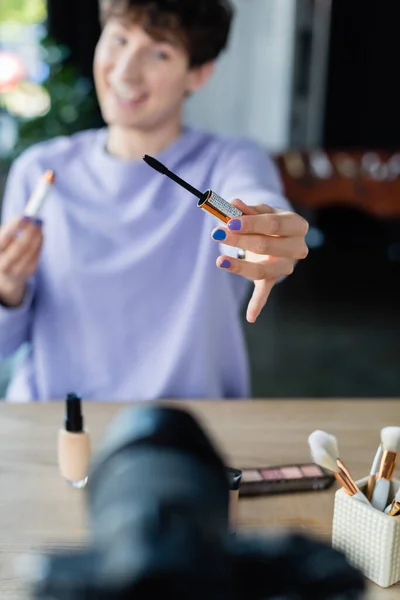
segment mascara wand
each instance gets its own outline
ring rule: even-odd
[[[164,165],[156,159],[148,155],[144,155],[143,160],[151,167],[160,173],[166,176],[185,189],[198,198],[197,206],[216,217],[225,223],[227,223],[233,218],[243,216],[243,212],[238,209],[211,190],[206,190],[204,193],[198,190],[171,171]]]

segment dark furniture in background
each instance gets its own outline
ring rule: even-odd
[[[387,148],[392,149],[400,146],[400,89],[396,82],[400,53],[398,38],[400,15],[400,3],[395,0],[353,0],[349,1],[332,0],[332,14],[330,48],[325,117],[325,130],[323,142],[324,147],[359,148]]]
[[[293,275],[274,291],[269,309],[262,317],[263,326],[275,335],[268,349],[275,358],[263,370],[259,361],[254,363],[255,392],[262,391],[261,374],[271,382],[270,392],[277,395],[366,396],[398,396],[400,392],[400,181],[379,181],[366,177],[314,180],[307,175],[303,181],[290,180],[280,162],[287,193],[296,208],[309,219],[311,224],[309,257],[298,265]],[[332,0],[332,12],[329,59],[325,108],[323,147],[355,153],[377,148],[385,159],[400,147],[400,92],[396,79],[400,54],[398,42],[398,24],[400,20],[400,4],[394,0],[383,2],[376,0]],[[248,337],[256,345],[262,340],[255,329],[247,327]]]
[[[296,209],[308,219],[311,225],[308,240],[310,251],[308,258],[298,264],[293,275],[275,288],[257,326],[245,325],[251,351],[255,395],[302,397],[398,397],[400,393],[399,365],[400,361],[400,179],[379,182],[368,176],[358,174],[354,179],[344,178],[337,173],[326,179],[315,177],[307,169],[302,177],[292,177],[285,167],[287,156],[277,156],[276,160],[281,172],[287,195]],[[309,160],[308,153],[300,153],[307,166]],[[290,153],[291,164],[296,164],[296,154]],[[331,158],[340,152],[331,152],[326,155]],[[355,159],[360,153],[349,153]]]

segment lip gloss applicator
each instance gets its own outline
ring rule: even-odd
[[[55,173],[51,170],[47,170],[42,176],[27,203],[24,210],[24,216],[32,218],[32,219],[37,217],[46,199],[50,192],[55,181]]]
[[[145,154],[142,159],[151,167],[160,173],[167,176],[176,183],[198,198],[197,206],[216,217],[225,223],[228,223],[231,219],[243,216],[243,212],[225,200],[220,196],[211,190],[207,190],[203,193],[182,179],[171,171],[155,158]]]

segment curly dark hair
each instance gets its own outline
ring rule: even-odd
[[[216,59],[227,44],[234,11],[230,0],[99,0],[101,24],[104,26],[109,18],[114,16],[131,18],[133,22],[140,24],[150,36],[158,40],[172,39],[180,41],[188,52],[190,66],[195,67]]]

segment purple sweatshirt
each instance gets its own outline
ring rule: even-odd
[[[240,312],[249,284],[244,278],[219,270],[214,263],[221,252],[236,253],[236,249],[221,248],[209,235],[220,221],[196,207],[197,199],[140,160],[122,160],[108,154],[105,149],[107,129],[89,131],[39,144],[24,153],[13,165],[7,183],[3,207],[3,220],[20,214],[39,178],[47,168],[56,171],[56,183],[42,210],[45,240],[37,273],[30,283],[23,303],[17,308],[0,307],[0,358],[8,357],[28,341],[28,353],[14,374],[7,393],[9,401],[61,399],[70,391],[78,392],[86,399],[126,401],[165,398],[238,398],[250,395],[248,363],[241,322]],[[281,191],[281,185],[274,165],[260,147],[247,140],[223,137],[186,127],[179,138],[156,157],[201,191],[210,188],[229,201],[237,197],[249,204],[266,203],[278,208],[290,208]]]

